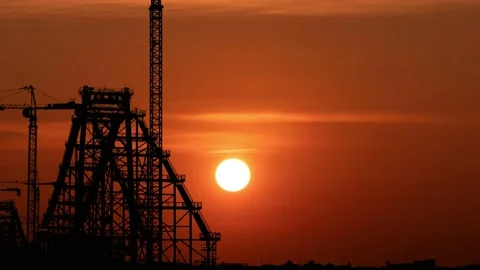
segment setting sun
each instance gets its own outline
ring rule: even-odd
[[[246,163],[238,159],[227,159],[220,163],[217,168],[216,173],[216,179],[217,183],[220,187],[226,191],[232,192],[236,192],[241,190],[245,188],[248,184],[250,180],[250,171]]]

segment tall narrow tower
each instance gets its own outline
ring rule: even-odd
[[[162,156],[163,152],[162,135],[162,115],[163,111],[162,104],[162,93],[163,89],[162,80],[162,48],[163,42],[162,38],[163,32],[162,18],[163,6],[160,0],[151,0],[151,4],[149,9],[150,15],[150,70],[149,77],[150,81],[149,86],[150,91],[149,112],[150,123],[149,124],[149,133],[153,138],[154,144],[158,147],[160,151],[155,151],[154,146],[151,144],[148,150],[148,175],[151,180],[147,186],[147,201],[150,205],[147,206],[147,224],[148,229],[153,235],[161,238],[163,229],[162,208]],[[148,241],[147,248],[147,260],[152,261],[158,259],[162,260],[162,249],[161,245],[162,241]],[[158,254],[160,258],[153,258]]]
[[[162,27],[162,15],[163,7],[160,0],[151,0],[150,13],[150,89],[150,132],[155,138],[155,142],[159,148],[163,149],[162,144],[162,74]],[[161,168],[160,158],[154,159],[154,161],[158,168]]]
[[[169,158],[171,153],[163,148],[162,120],[163,114],[162,109],[162,94],[163,90],[162,79],[162,27],[163,8],[161,0],[151,0],[150,13],[150,123],[148,135],[150,143],[148,149],[148,169],[145,193],[146,201],[143,205],[143,212],[145,213],[146,229],[151,238],[147,240],[146,248],[147,261],[152,262],[183,263],[209,265],[215,265],[217,260],[216,249],[217,243],[220,239],[220,233],[211,231],[205,219],[201,213],[202,203],[193,200],[185,185],[185,176],[177,174]],[[194,229],[194,222],[198,225]],[[200,244],[199,248],[194,246]]]
[[[27,205],[27,241],[33,241],[37,230],[39,214],[39,196],[37,168],[37,133],[38,128],[37,123],[37,113],[35,93],[34,87],[30,85],[31,86],[24,87],[30,91],[30,109],[24,110],[24,116],[29,118],[28,164],[28,185],[27,198],[28,196]]]

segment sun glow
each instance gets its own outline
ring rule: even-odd
[[[216,170],[216,181],[219,186],[226,191],[231,192],[236,192],[241,190],[245,188],[249,184],[250,178],[250,171],[247,164],[241,160],[237,159],[228,159],[221,162],[218,166]]]

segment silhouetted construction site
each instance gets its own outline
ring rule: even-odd
[[[36,89],[30,85],[18,89],[18,92],[29,92],[31,104],[0,104],[0,110],[20,110],[29,121],[28,152],[27,207],[26,223],[22,224],[15,201],[0,201],[1,261],[4,265],[55,263],[63,265],[98,265],[103,262],[108,263],[156,264],[161,263],[210,266],[216,265],[216,249],[221,233],[212,232],[201,212],[202,204],[193,200],[185,185],[186,176],[178,174],[170,160],[170,151],[164,149],[162,142],[162,5],[160,0],[152,0],[150,7],[150,94],[148,118],[148,124],[145,119],[148,112],[133,107],[132,99],[134,92],[131,88],[111,89],[84,86],[79,89],[81,103],[73,101],[40,105],[36,101]],[[38,134],[37,113],[42,110],[72,110],[71,126],[56,181],[42,184],[38,179],[37,160],[37,138]],[[40,216],[39,185],[53,185],[53,190],[44,213]],[[20,192],[19,188],[5,188],[0,191]]]
[[[37,104],[36,93],[42,92],[31,85],[15,89],[17,93],[29,93],[30,104],[0,104],[0,111],[13,110],[20,112],[28,121],[28,179],[24,182],[0,180],[1,184],[23,184],[27,186],[26,218],[24,223],[14,200],[0,201],[0,266],[24,266],[37,267],[58,265],[63,267],[80,266],[122,266],[157,265],[217,267],[230,269],[252,267],[245,264],[235,264],[217,263],[217,246],[222,234],[212,231],[202,213],[202,202],[194,201],[187,188],[185,175],[177,173],[170,159],[171,153],[163,147],[162,27],[163,6],[160,0],[151,0],[149,10],[150,78],[148,111],[134,107],[132,88],[99,88],[86,85],[77,90],[80,100],[47,104]],[[38,181],[37,154],[38,135],[37,114],[41,111],[59,111],[71,111],[71,125],[56,180],[45,182]],[[353,268],[350,264],[338,266],[317,264],[312,261],[302,265],[289,262],[281,266],[265,265],[254,268],[269,269],[283,268],[292,269],[348,269]],[[406,264],[386,264],[387,269],[437,269],[434,259]],[[40,209],[40,185],[52,185],[52,192],[49,196],[47,209]],[[20,195],[21,189],[14,187],[3,187],[0,192],[13,192]],[[370,266],[361,269],[375,269]]]

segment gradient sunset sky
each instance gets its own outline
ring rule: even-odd
[[[176,170],[187,175],[187,185],[195,200],[204,202],[203,212],[211,228],[221,232],[223,239],[219,245],[220,261],[262,263],[313,259],[318,262],[351,263],[355,265],[383,265],[388,259],[395,262],[434,258],[442,265],[477,263],[480,252],[480,121],[480,0],[268,0],[246,1],[209,0],[164,0],[164,48],[165,144],[171,151]],[[116,87],[128,86],[135,89],[134,105],[145,110],[148,106],[148,0],[15,0],[0,0],[0,90],[31,84],[59,100],[75,97],[81,85]],[[18,111],[0,112],[0,179],[26,180],[27,142],[27,122]],[[39,112],[39,172],[41,181],[53,181],[56,176],[70,125],[70,112]],[[252,170],[252,183],[241,193],[226,193],[217,186],[214,179],[215,169],[221,159],[235,156],[246,161]],[[2,99],[0,103],[24,103],[28,95]],[[42,187],[42,213],[52,191]],[[39,104],[53,101],[40,95]],[[1,192],[1,198],[15,198]],[[1,98],[10,92],[0,92]]]

